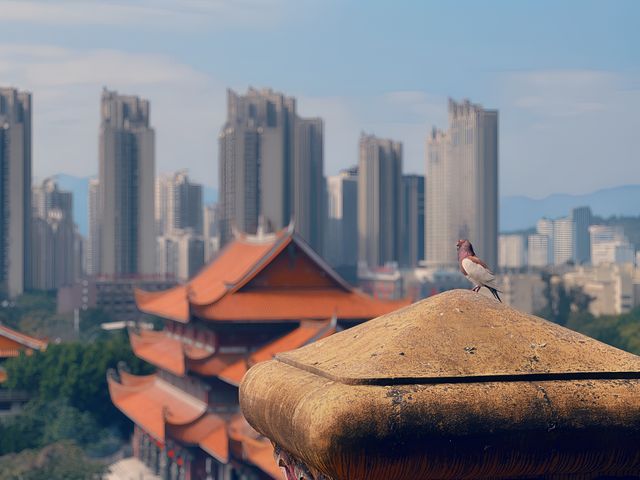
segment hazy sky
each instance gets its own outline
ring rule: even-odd
[[[325,171],[328,175],[357,162],[357,143],[361,130],[403,141],[406,172],[424,173],[425,134],[434,125],[446,128],[446,98],[465,98],[500,111],[500,187],[502,195],[521,194],[538,197],[557,192],[582,193],[609,186],[640,183],[640,27],[640,1],[413,1],[200,0],[42,1],[0,1],[0,84],[31,90],[34,96],[34,173],[39,177],[61,172],[82,176],[96,173],[100,90],[104,86],[151,99],[152,122],[157,136],[157,171],[162,172],[188,167],[194,180],[217,187],[217,134],[225,118],[225,88],[230,87],[243,92],[249,85],[259,88],[267,86],[297,97],[299,114],[325,119]]]

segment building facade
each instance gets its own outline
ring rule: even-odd
[[[570,217],[560,218],[553,221],[553,245],[554,265],[560,265],[574,261],[574,223]]]
[[[358,184],[358,244],[359,262],[369,268],[379,267],[391,262],[398,262],[400,258],[402,218],[401,211],[402,203],[402,144],[389,139],[382,139],[372,135],[361,134],[359,146]]]
[[[426,261],[430,266],[451,267],[457,264],[455,244],[458,239],[469,239],[474,246],[475,251],[493,268],[497,267],[498,254],[498,110],[487,110],[466,100],[459,103],[449,99],[449,129],[445,133],[434,128],[427,139],[426,176]]]
[[[571,209],[570,218],[572,219],[574,231],[573,234],[573,246],[574,262],[579,265],[589,263],[591,260],[590,239],[589,228],[592,222],[592,214],[591,209],[587,206],[584,206]]]
[[[170,175],[159,176],[156,180],[155,189],[155,206],[156,232],[160,235],[168,235],[181,231],[190,230],[197,235],[203,235],[203,188],[201,184],[191,182],[186,171],[182,170]]]
[[[358,261],[358,181],[357,166],[341,172],[337,175],[327,177],[327,210],[328,214],[325,247],[325,257],[331,266],[335,268],[343,274],[345,269],[352,269],[354,276]]]
[[[402,203],[401,210],[402,220],[400,245],[400,265],[403,267],[416,267],[420,261],[424,259],[425,233],[425,181],[424,176],[418,175],[402,175]]]
[[[294,220],[300,233],[316,251],[322,252],[322,240],[324,225],[323,130],[322,119],[304,119],[297,116],[295,99],[268,89],[261,90],[249,89],[246,95],[240,95],[228,89],[227,98],[227,120],[219,135],[219,189],[221,246],[233,239],[233,229],[256,233],[260,217],[267,230],[274,231],[287,225]]]
[[[14,297],[21,294],[30,283],[31,259],[30,253],[31,247],[31,178],[32,156],[32,99],[30,93],[11,88],[0,87],[0,297]]]
[[[520,269],[526,266],[526,256],[525,239],[523,235],[514,234],[512,235],[500,235],[499,238],[499,249],[498,247],[499,257],[498,264],[501,269],[511,269],[515,270]]]
[[[30,288],[38,290],[54,290],[64,286],[72,285],[78,277],[79,263],[81,258],[78,254],[78,236],[73,219],[73,197],[72,192],[60,190],[55,179],[49,178],[32,188],[33,198],[32,233],[31,252],[31,283]]]
[[[104,275],[126,276],[147,275],[155,273],[154,249],[149,247],[155,244],[154,204],[155,161],[155,132],[150,126],[150,106],[148,101],[135,96],[125,96],[105,89],[102,94],[99,151],[98,221],[99,225],[100,273]]]
[[[589,228],[592,259],[592,264],[595,266],[606,264],[623,264],[628,263],[633,264],[635,261],[635,248],[628,240],[624,233],[623,227],[619,226],[597,225],[593,225]]]

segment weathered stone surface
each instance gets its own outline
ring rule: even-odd
[[[526,315],[470,291],[455,291],[441,294],[253,367],[241,385],[240,397],[243,413],[253,427],[312,468],[336,479],[518,478],[547,477],[591,478],[600,475],[620,476],[640,474],[640,358],[533,316]]]

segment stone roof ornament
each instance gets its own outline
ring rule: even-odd
[[[583,478],[636,476],[640,473],[640,358],[550,322],[520,312],[467,290],[455,290],[432,297],[252,367],[239,388],[242,412],[253,427],[276,444],[280,464],[291,472],[303,472],[302,478],[344,480],[499,478]]]

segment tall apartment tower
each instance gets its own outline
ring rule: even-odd
[[[457,266],[456,241],[462,238],[468,238],[474,246],[475,251],[493,268],[497,267],[498,207],[498,110],[488,110],[467,100],[456,102],[449,99],[449,128],[447,132],[433,129],[427,140],[426,177],[426,259],[428,264],[437,267],[453,267]]]
[[[232,237],[233,227],[245,232],[256,233],[261,216],[267,229],[276,230],[295,220],[296,229],[316,251],[321,251],[322,243],[323,200],[324,196],[323,161],[323,124],[321,119],[303,119],[297,116],[295,99],[268,89],[261,90],[249,89],[246,95],[240,95],[228,89],[227,102],[228,110],[226,122],[219,136],[219,190],[221,243],[225,245]]]
[[[85,271],[87,275],[93,276],[100,274],[100,246],[99,197],[99,181],[97,178],[89,179],[88,194],[88,235],[85,252]]]
[[[592,222],[592,213],[590,207],[586,206],[573,208],[570,215],[573,225],[574,230],[573,235],[573,250],[574,260],[576,264],[582,264],[589,263],[591,259],[590,237],[589,228]]]
[[[178,231],[183,231],[190,229],[195,235],[203,235],[203,190],[202,185],[191,182],[185,169],[170,175],[161,176],[156,179],[155,190],[155,206],[156,230],[158,235],[168,235]]]
[[[425,181],[424,176],[418,175],[403,175],[402,180],[402,203],[401,214],[402,218],[401,239],[401,249],[400,262],[402,266],[409,267],[414,267],[418,266],[418,262],[424,259],[424,249],[425,243],[424,239],[425,229],[425,191],[424,193]]]
[[[553,245],[554,265],[561,265],[574,260],[574,225],[572,219],[568,217],[556,219],[553,222]]]
[[[16,88],[0,88],[0,297],[14,297],[21,294],[30,283],[31,258],[30,254],[31,236],[31,199],[32,129],[31,125],[32,99],[30,93],[18,91]]]
[[[99,148],[99,182],[98,195],[100,235],[100,273],[105,275],[122,276],[153,274],[155,269],[154,262],[155,229],[154,220],[154,182],[155,178],[154,141],[155,134],[149,123],[150,110],[148,101],[135,96],[125,96],[105,89],[102,94]]]
[[[63,286],[71,285],[76,281],[79,261],[76,228],[73,221],[72,192],[60,190],[54,178],[47,178],[39,185],[33,187],[33,216],[32,220],[31,269],[31,279],[30,288],[38,290],[53,290]]]
[[[402,187],[402,144],[389,139],[382,139],[363,133],[360,138],[359,149],[358,184],[358,233],[359,243],[358,247],[360,263],[371,268],[382,266],[389,262],[398,262],[400,258],[401,217]]]
[[[358,172],[357,167],[342,171],[337,175],[327,177],[327,209],[328,215],[326,232],[325,253],[326,260],[344,276],[351,280],[355,280],[358,260]]]

